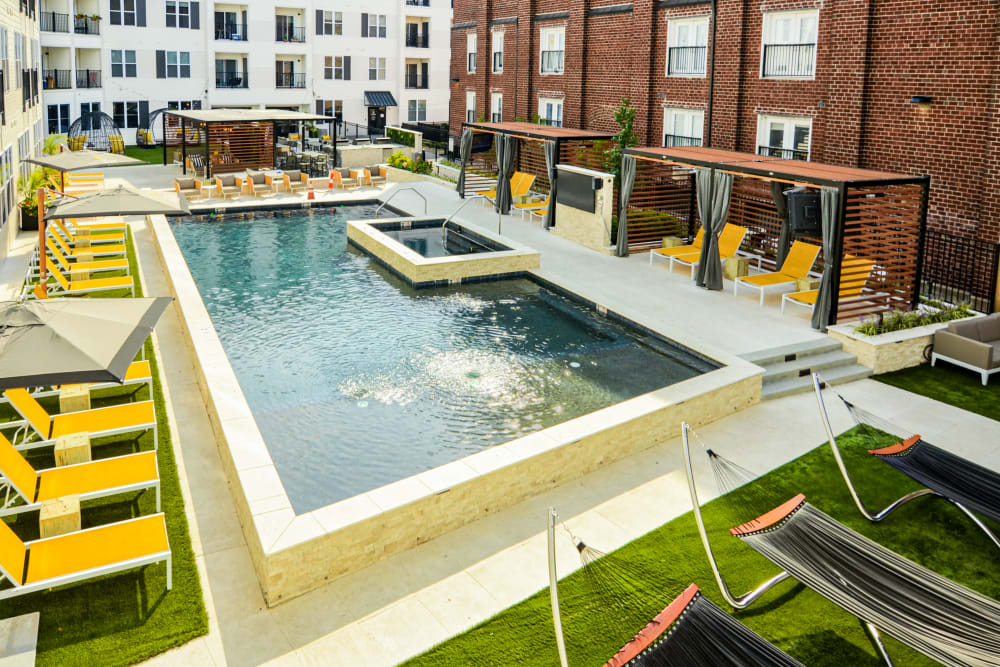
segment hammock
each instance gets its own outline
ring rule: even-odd
[[[756,666],[801,667],[801,664],[762,638],[703,596],[695,584],[691,584],[686,590],[660,613],[610,660],[604,667],[665,667],[669,665],[689,667]]]
[[[762,517],[732,529],[732,533],[804,584],[848,612],[925,655],[945,665],[1000,665],[1000,603],[962,586],[910,561],[851,530],[807,503],[801,494]]]

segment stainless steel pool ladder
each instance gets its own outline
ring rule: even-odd
[[[427,200],[425,196],[413,187],[407,187],[403,187],[396,190],[386,199],[380,205],[376,210],[374,217],[377,217],[380,212],[388,203],[396,195],[403,191],[411,191],[418,195],[423,200],[424,208],[424,215],[427,216]]]
[[[452,221],[455,216],[469,203],[478,199],[488,199],[485,195],[477,194],[466,198],[445,220],[442,225],[442,242],[444,242],[446,238],[446,227],[448,223]]]

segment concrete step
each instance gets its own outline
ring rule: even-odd
[[[761,350],[741,355],[746,361],[762,366],[795,360],[805,356],[822,354],[841,349],[841,343],[829,337],[824,337],[819,339]]]
[[[810,374],[800,377],[784,377],[772,382],[765,382],[762,388],[762,399],[766,400],[794,394],[812,391],[812,379]],[[835,385],[863,379],[872,375],[871,369],[857,364],[849,364],[828,369],[820,372],[826,384]]]
[[[826,352],[802,356],[790,361],[783,361],[764,365],[765,371],[763,377],[763,382],[771,382],[791,377],[805,377],[815,371],[825,375],[830,368],[855,364],[857,360],[856,355],[836,349]]]

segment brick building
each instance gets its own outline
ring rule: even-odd
[[[928,2],[919,0],[716,0],[716,23],[708,0],[638,0],[629,4],[576,0],[456,0],[452,30],[450,125],[454,134],[464,119],[540,119],[573,127],[616,131],[612,115],[621,97],[628,97],[637,110],[636,129],[642,145],[695,144],[905,173],[931,175],[930,224],[942,230],[1000,243],[1000,70],[998,66],[998,25],[1000,6],[993,0]]]

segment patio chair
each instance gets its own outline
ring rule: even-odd
[[[241,187],[237,184],[236,174],[223,174],[215,177],[215,184],[216,190],[222,198],[226,199],[239,197],[241,193]]]
[[[384,167],[376,165],[376,166],[364,168],[363,177],[369,186],[374,187],[378,187],[385,186],[387,182],[387,171]]]
[[[515,172],[510,179],[511,191],[511,196],[512,200],[517,197],[527,195],[536,178],[533,174],[521,172]],[[483,196],[492,201],[496,199],[497,193],[495,189],[475,193]]]
[[[649,262],[652,266],[654,258],[659,258],[669,262],[671,257],[679,255],[683,255],[690,254],[694,252],[700,252],[704,236],[704,227],[699,227],[695,237],[693,243],[669,248],[655,248],[650,251]]]
[[[189,200],[198,199],[202,198],[202,193],[196,178],[179,178],[174,180],[174,186],[175,192]]]
[[[734,284],[734,295],[738,295],[740,285],[758,290],[760,297],[760,305],[764,306],[765,292],[768,288],[784,288],[790,285],[794,286],[799,279],[807,278],[820,251],[820,246],[799,241],[795,241],[789,251],[780,269],[775,272],[736,277]]]
[[[0,423],[0,427],[19,427],[13,438],[14,445],[19,451],[54,445],[55,439],[61,436],[78,433],[87,433],[93,438],[153,430],[154,450],[159,442],[155,412],[152,400],[62,414],[50,415],[25,388],[5,390],[4,395],[22,418],[22,422]],[[29,440],[30,431],[35,433],[41,440]]]
[[[350,176],[350,169],[346,168],[339,169],[331,169],[329,173],[329,179],[334,185],[334,187],[338,187],[342,189],[357,189],[359,186],[358,180]]]
[[[325,177],[329,173],[330,165],[330,161],[329,156],[324,153],[314,155],[310,172],[310,176],[314,178],[321,179]]]
[[[79,235],[84,234],[92,234],[95,232],[110,232],[112,231],[127,232],[128,226],[123,218],[119,218],[117,222],[83,222],[75,218],[67,218],[62,220],[69,230],[75,234]]]
[[[24,543],[5,522],[0,521],[0,578],[5,578],[12,586],[0,591],[0,599],[12,598],[56,587],[162,562],[166,563],[166,590],[172,589],[172,563],[164,514],[156,514]]]
[[[551,193],[543,200],[537,201],[531,201],[524,203],[513,202],[513,207],[520,211],[523,220],[525,213],[531,213],[540,212],[540,215],[544,218],[550,203]]]
[[[127,289],[130,295],[134,297],[134,281],[131,275],[115,277],[99,278],[80,280],[67,279],[59,269],[56,262],[51,262],[46,264],[48,272],[54,280],[47,280],[46,285],[46,296],[68,296],[94,293],[104,291]],[[30,298],[38,297],[37,285],[34,289],[29,289],[26,295]]]
[[[70,263],[56,245],[51,238],[46,238],[46,247],[52,261],[60,266],[62,270],[69,274],[72,281],[73,272],[84,273],[96,273],[112,271],[124,271],[129,275],[131,266],[126,258],[89,261]],[[31,270],[33,278],[38,272],[38,265],[33,263]]]
[[[4,493],[3,505],[0,509],[0,516],[10,515],[39,510],[43,502],[71,495],[78,495],[81,502],[135,491],[156,490],[156,511],[160,512],[160,488],[156,455],[156,451],[147,451],[37,471],[14,447],[6,437],[0,433],[0,488]]]
[[[242,192],[250,196],[257,197],[272,195],[274,192],[273,188],[267,184],[267,175],[263,172],[250,172],[248,171],[244,177],[236,176],[236,182]]]
[[[80,195],[98,191],[104,187],[105,175],[100,172],[65,172],[62,177],[64,184],[63,193],[69,195]]]
[[[879,296],[876,292],[866,296],[862,295],[864,287],[874,267],[874,263],[847,254],[841,264],[841,277],[838,298],[840,304],[865,300]],[[783,294],[781,310],[784,314],[786,304],[791,304],[807,308],[812,312],[818,299],[819,289],[787,293]]]
[[[718,247],[721,261],[723,262],[736,255],[748,230],[744,227],[727,222],[718,239]],[[700,249],[699,251],[686,254],[676,254],[670,256],[670,270],[672,271],[675,262],[690,267],[692,280],[695,278],[695,269],[700,262]]]
[[[80,233],[75,233],[69,230],[62,220],[57,218],[48,221],[47,229],[51,232],[57,232],[62,234],[71,246],[75,246],[82,240],[91,244],[103,244],[107,243],[116,244],[120,244],[124,242],[125,234],[121,233],[104,232],[93,234],[89,233],[89,230],[81,230]]]
[[[46,238],[52,241],[62,251],[64,255],[72,259],[85,255],[89,257],[104,257],[113,256],[124,257],[126,254],[126,248],[124,244],[120,244],[112,245],[106,244],[90,247],[81,246],[80,248],[73,248],[67,245],[63,238],[60,234],[52,232],[51,227],[47,231]],[[35,255],[36,260],[38,251],[36,248]]]
[[[282,180],[283,186],[289,194],[297,194],[308,189],[309,185],[309,178],[307,174],[299,170],[284,171]]]
[[[206,173],[204,159],[203,155],[193,155],[185,158],[185,168],[193,173],[198,177],[205,177]]]

